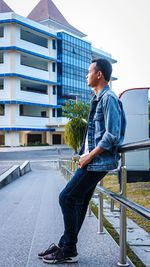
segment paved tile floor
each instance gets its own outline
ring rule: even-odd
[[[0,267],[41,267],[47,265],[37,258],[37,253],[42,250],[47,248],[51,242],[58,242],[60,236],[63,232],[63,222],[60,208],[58,202],[58,197],[59,193],[65,185],[65,181],[58,170],[53,167],[47,162],[40,163],[31,163],[32,171],[0,190]],[[59,264],[59,266],[78,267],[116,267],[119,259],[119,248],[110,236],[106,233],[102,235],[97,234],[97,219],[93,216],[91,217],[86,217],[84,224],[79,235],[78,249],[79,255],[79,262],[75,264]],[[129,266],[133,266],[131,262]]]

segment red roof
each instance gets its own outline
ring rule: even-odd
[[[3,0],[0,0],[0,13],[10,12],[14,12],[13,11]]]
[[[61,24],[74,30],[81,33],[80,31],[79,31],[71,25],[68,22],[55,5],[51,0],[40,0],[40,1],[34,8],[28,16],[28,18],[38,22],[48,19],[49,19]]]

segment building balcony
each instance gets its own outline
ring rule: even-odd
[[[29,102],[30,104],[31,100],[33,104],[34,102],[35,101],[36,101],[35,103],[39,103],[49,105],[49,102],[48,95],[41,94],[28,92],[22,91],[20,91],[16,93],[16,100],[25,102]]]
[[[4,63],[0,63],[0,73],[6,73],[10,72],[10,69],[8,65]]]
[[[41,80],[57,82],[57,65],[54,59],[52,58],[45,58],[41,57],[36,54],[32,55],[24,51],[20,51],[19,53],[15,50],[14,50],[9,53],[6,48],[6,51],[0,51],[0,74],[4,75],[6,74],[10,75],[11,74],[15,74],[24,76],[28,76],[34,79],[41,79]]]
[[[27,66],[20,65],[16,67],[16,73],[19,74],[23,75],[26,74],[28,75],[28,73],[30,77],[38,78],[41,79],[45,80],[49,80],[49,72],[47,71],[42,70]]]
[[[16,46],[17,46],[23,49],[29,50],[35,53],[38,53],[45,56],[50,56],[49,53],[48,47],[43,47],[39,45],[35,44],[25,40],[19,39],[16,44]]]
[[[30,128],[46,128],[46,126],[48,123],[49,119],[46,117],[41,117],[25,116],[18,116],[14,119],[14,123],[12,125],[11,120],[11,118],[6,115],[4,116],[0,116],[0,128],[11,127],[20,127],[25,128],[23,127]]]
[[[7,24],[2,24],[4,25],[4,26],[0,34],[1,40],[0,47],[14,45],[43,55],[57,58],[57,50],[53,48],[52,39],[57,39],[57,37],[55,31],[51,29],[51,33],[48,27],[46,27],[39,23],[35,22],[32,20],[25,18],[14,13],[1,13],[0,16],[0,20],[4,23],[5,19]],[[12,20],[17,23],[12,24]],[[14,37],[15,35],[15,38],[11,38]]]
[[[49,105],[49,98],[48,94],[46,94],[35,92],[31,92],[18,89],[15,94],[15,98],[16,101],[27,102],[38,103],[42,104]],[[14,99],[13,96],[12,98],[9,90],[9,93],[7,89],[3,89],[5,90],[0,90],[0,100],[3,101],[10,101]]]
[[[27,115],[29,116],[18,116],[16,119],[16,123],[15,127],[28,127],[43,128],[48,124],[48,120],[50,120],[46,117],[39,117],[31,116]]]
[[[7,115],[0,115],[0,127],[10,126],[9,125],[9,121]]]
[[[25,40],[20,39],[18,40],[17,41],[16,46],[20,48],[28,50],[34,53],[38,53],[39,54],[47,57],[51,57],[57,59],[57,50],[53,50],[48,48],[49,47],[43,47],[37,44],[32,43]]]
[[[46,80],[50,80],[49,73],[48,71],[36,68],[23,65],[19,64],[15,65],[15,63],[13,68],[12,70],[11,64],[1,63],[0,64],[0,72],[1,74],[12,73],[16,73],[22,75],[27,75],[31,77],[33,77],[39,79]]]
[[[58,126],[56,127],[60,126],[64,126],[68,121],[68,119],[64,117],[53,117],[55,118],[50,118],[46,126],[49,127],[54,126]]]

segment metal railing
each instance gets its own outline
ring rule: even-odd
[[[125,164],[125,153],[137,150],[150,149],[150,139],[149,139],[138,142],[136,142],[123,145],[119,148],[119,153],[121,153],[121,163],[120,167],[116,170],[120,179],[120,190],[119,194],[111,191],[103,187],[103,182],[102,181],[97,185],[96,190],[99,193],[97,194],[98,200],[98,233],[103,233],[103,222],[102,218],[103,212],[103,194],[109,197],[113,200],[117,201],[120,205],[120,256],[118,264],[118,266],[128,266],[129,264],[127,260],[126,245],[126,208],[131,210],[141,216],[145,219],[149,221],[150,221],[150,209],[145,208],[126,198],[126,192],[127,174],[127,170]],[[72,176],[75,170],[77,165],[72,161],[66,160],[60,160],[59,164],[60,168],[64,175],[68,179]],[[89,205],[89,215],[91,214],[91,210]],[[113,203],[111,203],[111,208],[113,208]]]

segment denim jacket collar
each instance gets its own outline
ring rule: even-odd
[[[98,96],[94,95],[93,100],[94,101],[99,101],[104,94],[110,89],[109,85],[107,84],[101,91]]]

